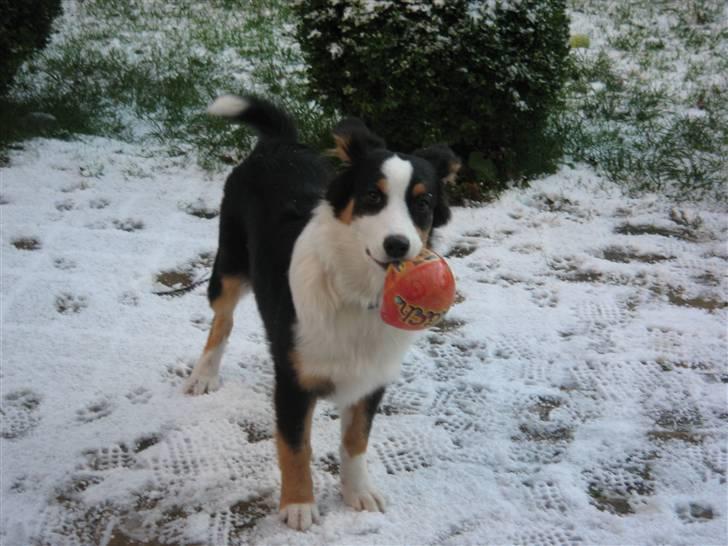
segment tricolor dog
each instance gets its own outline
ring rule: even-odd
[[[450,149],[440,144],[408,155],[387,151],[383,141],[356,119],[346,119],[334,128],[335,150],[344,167],[335,173],[328,158],[298,142],[295,125],[287,114],[264,100],[253,97],[222,96],[211,105],[208,112],[250,125],[260,136],[254,151],[227,177],[220,213],[219,244],[207,293],[215,314],[207,343],[186,385],[187,393],[202,394],[218,389],[221,356],[233,325],[233,313],[239,299],[252,288],[264,324],[275,369],[276,442],[282,481],[279,512],[290,527],[304,531],[318,519],[310,467],[311,452],[310,437],[312,416],[317,398],[326,397],[338,404],[341,416],[341,484],[344,501],[357,510],[383,511],[385,500],[368,478],[365,456],[371,423],[387,384],[397,380],[402,359],[413,340],[413,333],[387,326],[380,318],[379,307],[387,265],[392,261],[412,259],[430,242],[432,230],[446,223],[451,215],[443,194],[443,184],[460,166]]]

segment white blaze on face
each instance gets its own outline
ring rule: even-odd
[[[409,213],[406,198],[413,171],[413,165],[409,162],[395,155],[382,163],[381,170],[387,183],[387,202],[385,207],[375,215],[366,215],[354,219],[352,225],[370,253],[372,257],[381,262],[385,262],[389,260],[383,245],[386,237],[396,235],[405,237],[409,242],[409,250],[403,259],[411,259],[418,255],[422,248],[422,241]]]

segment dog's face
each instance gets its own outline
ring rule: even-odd
[[[388,262],[415,258],[429,242],[433,228],[445,224],[450,215],[442,187],[444,182],[459,166],[453,153],[445,146],[440,145],[418,151],[411,155],[393,153],[384,149],[384,143],[357,121],[347,120],[345,127],[335,134],[337,145],[336,154],[349,165],[344,172],[333,181],[327,196],[337,218],[351,230],[355,243],[373,264],[384,269]]]

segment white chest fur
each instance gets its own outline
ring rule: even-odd
[[[295,245],[289,273],[289,281],[298,319],[295,332],[296,348],[299,358],[299,371],[307,376],[332,382],[335,388],[332,398],[342,407],[352,404],[379,387],[397,379],[402,359],[415,337],[413,333],[392,328],[381,320],[378,309],[370,309],[371,304],[378,303],[384,280],[383,270],[365,255],[365,247],[348,228],[335,218],[328,204],[323,203],[316,211],[312,220],[303,231]]]

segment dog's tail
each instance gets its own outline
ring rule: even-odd
[[[219,97],[208,107],[207,112],[212,115],[218,116],[249,125],[263,138],[277,139],[292,142],[297,141],[298,136],[295,124],[290,116],[278,107],[267,101],[250,95],[243,97],[232,95],[224,95]]]

